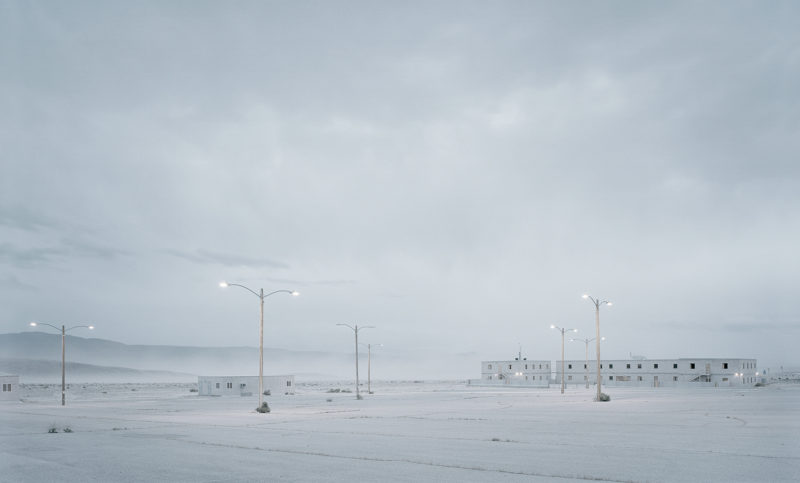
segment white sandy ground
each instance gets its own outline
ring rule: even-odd
[[[272,414],[255,413],[256,397],[202,397],[189,392],[190,384],[71,385],[66,407],[61,407],[59,386],[25,386],[21,390],[23,401],[0,403],[0,480],[12,482],[85,481],[488,481],[608,481],[755,482],[800,481],[800,385],[773,385],[761,388],[731,389],[609,389],[612,402],[592,403],[593,389],[572,388],[563,396],[558,389],[502,389],[469,387],[455,383],[374,383],[375,393],[358,402],[353,394],[325,392],[338,383],[299,384],[296,396],[268,396]],[[59,433],[47,433],[52,425]]]

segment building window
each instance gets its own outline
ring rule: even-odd
[[[11,392],[12,390],[12,385],[10,384],[3,384],[3,392]]]
[[[642,376],[637,376],[637,380],[640,381],[644,380],[643,379]]]
[[[603,368],[603,364],[601,364],[600,366],[601,370]]]
[[[656,362],[653,366],[654,369],[658,369],[659,366]]]
[[[512,365],[510,363],[508,366],[509,371],[510,370],[512,369]]]
[[[678,376],[673,376],[673,381],[676,382],[678,381]]]
[[[728,380],[728,378],[726,377],[724,378],[722,378],[722,382],[727,382]]]
[[[726,362],[722,364],[723,368],[724,369],[728,369],[728,363]]]
[[[584,364],[584,369],[587,369],[587,364]]]
[[[637,366],[638,369],[641,369],[642,368],[642,364],[640,363],[638,363]]]
[[[628,364],[626,364],[626,368],[629,369],[631,368],[631,366],[628,362]]]
[[[291,381],[289,380],[286,381],[286,386],[289,387],[291,386]]]
[[[609,364],[609,369],[613,369],[613,364]]]
[[[690,369],[695,369],[695,363],[690,363]]]
[[[609,376],[609,380],[613,380],[613,376]]]
[[[246,386],[246,384],[244,383],[240,383],[240,389],[244,389]]]
[[[491,370],[492,368],[492,364],[488,364],[488,369]]]
[[[572,376],[570,376],[572,375],[568,376],[568,380],[572,380]]]
[[[673,364],[673,369],[677,369],[678,368],[678,364],[676,363]]]
[[[526,363],[525,365],[525,369],[527,370],[528,369],[528,365]]]
[[[227,384],[227,388],[230,389],[232,389],[232,382],[228,382]]]
[[[568,369],[572,369],[572,364],[568,364]]]
[[[215,385],[218,390],[220,387],[220,383],[216,383],[216,385]]]

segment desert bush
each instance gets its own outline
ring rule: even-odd
[[[610,397],[608,394],[604,393],[601,392],[598,400],[604,402],[610,401]]]
[[[257,412],[262,413],[269,413],[270,411],[270,409],[267,402],[263,402],[261,406],[257,408],[256,409]]]
[[[54,423],[49,427],[48,432],[49,433],[58,433],[58,430]]]
[[[268,389],[263,392],[263,395],[268,396],[272,395],[271,394],[271,391]]]
[[[341,389],[337,388],[331,388],[326,392],[331,393],[337,393],[341,392]]]
[[[74,431],[69,427],[65,427],[64,429],[63,427],[63,432],[66,433],[70,433]]]

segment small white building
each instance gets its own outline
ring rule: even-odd
[[[601,360],[601,374],[603,386],[618,387],[731,387],[747,385],[754,385],[761,381],[756,359],[724,358],[680,358],[671,359]],[[566,360],[564,370],[565,381],[567,385],[585,385],[587,381],[591,385],[596,384],[597,372],[597,360]],[[560,386],[562,377],[561,361],[556,361],[555,380]]]
[[[257,395],[259,387],[258,376],[198,376],[198,394],[206,396],[248,396]],[[263,386],[264,392],[268,391],[273,395],[294,394],[294,376],[291,375],[263,376]]]
[[[470,385],[493,385],[539,387],[549,387],[549,383],[551,371],[551,365],[550,361],[540,360],[530,360],[518,358],[514,360],[496,361],[481,361],[481,380],[470,380]]]
[[[19,400],[19,376],[2,373],[0,373],[0,384],[2,384],[2,392],[0,392],[0,400],[6,401],[11,400]]]

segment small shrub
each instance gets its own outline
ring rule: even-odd
[[[326,392],[331,393],[337,393],[341,392],[341,389],[337,388],[331,388]]]
[[[363,395],[362,397],[359,393],[357,396],[357,400],[361,400],[363,399]]]
[[[190,388],[190,392],[194,393],[198,392],[198,389],[194,388]]]
[[[605,402],[610,401],[610,397],[608,394],[604,393],[601,392],[598,400],[602,402]]]
[[[766,385],[763,383],[759,382],[755,384],[755,387],[763,387]]]
[[[256,409],[257,412],[262,413],[269,413],[270,411],[270,409],[267,402],[263,402],[261,406],[257,408]]]
[[[326,399],[326,402],[330,402],[334,401],[330,398]]]
[[[48,433],[58,433],[58,430],[56,426],[55,425],[51,425],[48,430]]]
[[[263,395],[268,396],[272,395],[271,394],[271,391],[268,389],[263,392]]]
[[[64,429],[63,427],[63,432],[66,433],[71,433],[74,431],[69,427],[65,427]]]

